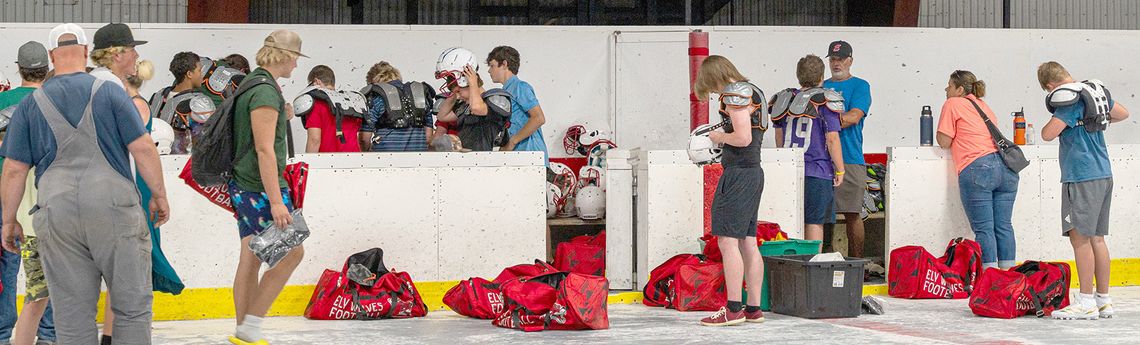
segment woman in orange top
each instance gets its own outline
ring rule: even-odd
[[[945,91],[947,99],[942,108],[938,128],[937,141],[941,147],[950,149],[957,171],[962,204],[976,238],[982,249],[983,266],[1007,269],[1015,264],[1015,239],[1011,218],[1019,180],[1018,174],[1008,168],[998,153],[992,137],[979,111],[992,122],[997,122],[994,113],[982,99],[985,94],[985,83],[968,71],[958,70],[951,74]]]

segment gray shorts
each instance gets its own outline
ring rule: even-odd
[[[835,189],[835,213],[862,213],[864,202],[864,195],[867,191],[867,169],[865,165],[851,164],[845,164],[845,172],[843,182],[840,186]]]
[[[1068,236],[1070,230],[1076,230],[1082,235],[1087,237],[1102,236],[1108,236],[1110,207],[1112,198],[1113,178],[1105,178],[1096,180],[1072,183],[1063,183],[1062,190],[1062,231],[1064,236]]]

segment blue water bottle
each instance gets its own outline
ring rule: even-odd
[[[930,106],[923,106],[920,118],[920,146],[933,146],[933,118]]]

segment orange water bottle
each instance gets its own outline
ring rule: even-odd
[[[1014,136],[1013,140],[1016,145],[1026,145],[1026,123],[1024,115],[1024,108],[1021,110],[1013,113],[1014,119]]]

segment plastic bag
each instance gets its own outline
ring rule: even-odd
[[[295,209],[291,214],[293,219],[293,223],[284,229],[280,229],[272,225],[260,234],[254,236],[249,243],[249,247],[259,259],[267,264],[272,268],[294,248],[301,245],[309,236],[310,232],[302,214],[300,209]]]

